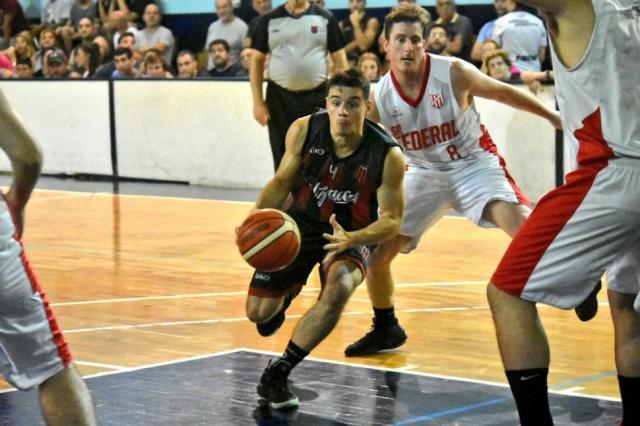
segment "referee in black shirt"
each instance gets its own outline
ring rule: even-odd
[[[285,138],[287,130],[296,119],[312,113],[325,106],[327,71],[327,54],[331,55],[336,72],[344,70],[348,67],[344,49],[345,43],[336,20],[330,13],[306,0],[288,0],[285,4],[260,17],[251,46],[254,50],[250,70],[250,77],[254,108],[254,117],[262,125],[268,124],[269,135],[275,169],[277,169],[285,151]],[[268,67],[269,75],[265,102],[262,91],[264,66],[267,54],[271,54]]]

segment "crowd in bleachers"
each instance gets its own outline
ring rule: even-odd
[[[28,21],[18,0],[0,0],[0,12],[3,21],[2,48],[0,52],[0,78],[74,78],[78,79],[101,78],[159,78],[248,77],[252,51],[251,44],[259,19],[273,8],[270,0],[253,0],[249,12],[244,1],[234,7],[233,0],[215,0],[216,19],[210,25],[198,52],[180,48],[171,29],[163,26],[161,8],[151,0],[43,0],[40,19],[33,24]],[[533,11],[523,8],[515,0],[494,0],[496,18],[488,22],[475,22],[458,12],[454,0],[437,0],[431,28],[426,36],[425,50],[430,53],[457,57],[474,63],[489,76],[510,83],[527,84],[535,92],[540,89],[542,83],[553,80],[553,72],[543,69],[547,50],[547,34],[542,20]],[[345,51],[351,65],[360,69],[373,81],[387,70],[382,29],[383,23],[366,8],[366,0],[347,0],[348,15],[338,22],[346,43]],[[474,25],[481,30],[474,35]]]

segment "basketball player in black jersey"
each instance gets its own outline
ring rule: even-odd
[[[298,398],[288,390],[287,378],[292,369],[333,330],[349,297],[365,277],[367,259],[373,245],[397,235],[403,212],[403,188],[404,161],[400,148],[390,136],[376,124],[365,119],[370,85],[358,71],[350,70],[333,76],[328,83],[327,110],[296,120],[288,130],[284,157],[274,177],[266,184],[255,205],[255,209],[276,208],[284,210],[297,221],[302,236],[300,253],[294,262],[283,270],[275,272],[255,271],[250,287],[246,308],[248,318],[257,324],[258,332],[264,336],[272,335],[284,321],[286,309],[305,283],[314,266],[320,264],[322,291],[318,300],[298,322],[284,354],[267,365],[258,387],[258,393],[271,408],[278,409],[298,406]]]

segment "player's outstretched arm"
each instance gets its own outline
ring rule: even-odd
[[[309,115],[298,119],[292,124],[287,133],[285,141],[285,152],[280,164],[274,176],[265,186],[261,192],[256,202],[254,209],[271,208],[281,208],[282,205],[290,191],[296,176],[299,172],[301,164],[302,149],[307,133],[309,121]]]
[[[559,113],[547,107],[533,95],[485,75],[472,65],[463,61],[454,61],[451,68],[451,74],[453,85],[457,92],[467,93],[472,96],[477,96],[497,101],[518,109],[530,112],[548,120],[555,127],[561,129],[561,122]]]
[[[6,197],[16,223],[18,236],[22,235],[23,216],[24,208],[39,177],[42,164],[42,154],[35,140],[9,104],[3,92],[0,90],[0,128],[2,132],[0,136],[0,146],[10,159],[13,172],[13,181]]]

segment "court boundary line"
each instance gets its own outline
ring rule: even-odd
[[[328,364],[340,365],[348,367],[352,367],[370,369],[386,372],[393,372],[417,376],[468,383],[479,384],[503,388],[509,388],[509,385],[505,383],[432,373],[421,372],[417,371],[404,371],[398,368],[392,368],[368,365],[357,363],[316,358],[317,357],[309,356],[304,359],[307,360]],[[212,358],[242,352],[246,352],[272,356],[280,356],[281,352],[276,352],[242,347],[233,349],[190,357],[122,369],[115,371],[107,371],[84,376],[83,379],[89,379],[128,373],[153,368],[189,362],[208,358]],[[602,395],[597,395],[585,394],[574,392],[566,392],[549,389],[549,393],[556,395],[609,401],[614,402],[621,402],[620,399]],[[0,390],[0,393],[18,392],[17,389]]]

